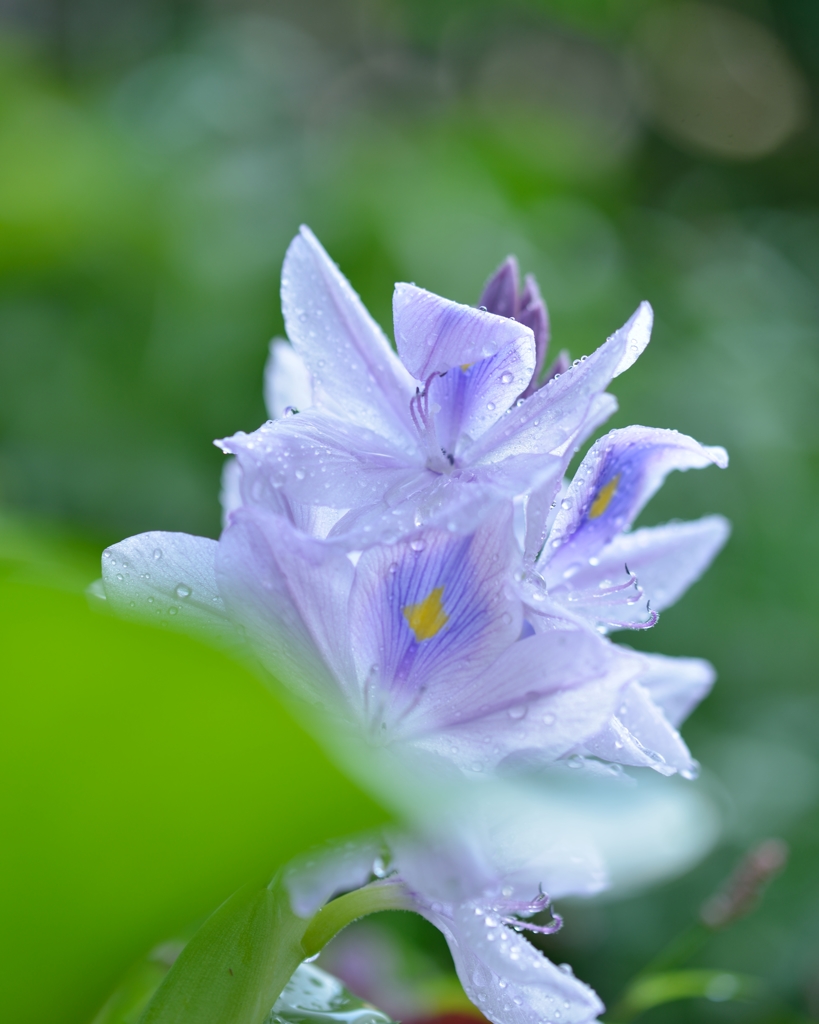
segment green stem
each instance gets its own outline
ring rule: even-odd
[[[355,920],[373,913],[388,910],[414,910],[412,900],[402,883],[391,881],[377,881],[333,900],[324,906],[310,921],[300,941],[306,957],[314,956],[340,931]]]

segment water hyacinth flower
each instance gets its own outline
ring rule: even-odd
[[[596,892],[604,883],[605,847],[589,835],[589,814],[549,806],[547,834],[525,827],[545,811],[541,795],[530,807],[513,795],[540,771],[609,778],[624,764],[692,778],[697,767],[676,728],[713,684],[713,669],[697,659],[645,655],[612,643],[604,634],[620,628],[645,628],[699,576],[728,535],[721,517],[628,532],[637,515],[671,470],[727,464],[725,453],[673,432],[634,426],[611,432],[593,446],[570,484],[562,479],[573,454],[616,407],[605,387],[636,360],[649,338],[653,313],[647,303],[595,352],[570,366],[562,355],[544,375],[549,316],[532,277],[521,287],[516,263],[508,259],[488,282],[479,308],[463,306],[411,285],[396,285],[394,307],[397,354],[312,234],[304,227],[289,248],[281,282],[289,342],[274,342],[264,389],[273,419],[257,431],[218,442],[234,459],[224,480],[225,528],[219,540],[153,532],[124,540],[103,554],[103,588],[111,607],[129,616],[166,621],[250,653],[330,725],[337,747],[359,752],[374,789],[420,825],[419,834],[391,838],[391,875],[379,880],[445,933],[465,990],[495,1024],[584,1023],[603,1009],[594,992],[552,964],[520,936],[536,915],[557,895]],[[370,849],[362,859],[338,857],[304,913],[309,917],[339,888],[366,883],[374,861]],[[294,910],[299,911],[298,878],[292,876]]]
[[[309,230],[304,227],[288,249],[282,273],[282,300],[288,336],[309,377],[312,404],[309,408],[219,442],[224,451],[238,457],[241,501],[288,515],[297,524],[342,539],[352,548],[398,537],[426,523],[465,531],[476,525],[475,511],[497,495],[512,498],[549,485],[558,486],[570,452],[615,406],[605,390],[610,380],[632,365],[649,340],[653,313],[647,303],[596,352],[534,392],[530,391],[540,353],[533,329],[524,322],[446,300],[411,284],[397,284],[393,302],[397,355],[344,277]],[[543,324],[530,288],[523,314],[539,329],[540,352],[545,351]],[[292,357],[282,371],[304,395],[304,373]],[[271,397],[285,389],[273,383]]]

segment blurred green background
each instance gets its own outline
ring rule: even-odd
[[[264,420],[261,379],[268,339],[282,330],[277,281],[284,250],[301,221],[308,221],[387,330],[393,281],[410,280],[461,301],[475,302],[486,275],[511,251],[538,277],[552,315],[553,347],[588,354],[647,297],[658,314],[653,342],[638,364],[614,385],[622,409],[613,422],[674,427],[730,449],[731,468],[672,478],[642,518],[650,523],[720,511],[734,522],[734,538],[709,575],[648,634],[625,639],[649,650],[709,657],[721,674],[716,690],[686,728],[686,736],[728,809],[724,844],[696,871],[653,892],[619,902],[577,904],[549,949],[610,1000],[631,973],[680,929],[749,842],[773,833],[788,839],[793,857],[759,913],[709,942],[697,964],[761,974],[790,1012],[819,1020],[819,690],[816,686],[819,555],[819,124],[819,4],[814,0],[739,0],[717,4],[627,0],[121,0],[1,0],[0,15],[0,555],[6,572],[72,591],[94,578],[99,548],[128,534],[154,528],[218,535],[221,457],[210,441]],[[150,733],[162,702],[157,676],[100,705],[95,683],[50,675],[20,697],[17,675],[4,679],[3,713],[23,699],[7,789],[3,845],[17,867],[0,882],[13,913],[1,927],[14,965],[26,961],[40,1009],[19,1021],[86,1021],[119,964],[159,938],[162,923],[203,913],[240,873],[265,859],[274,805],[248,799],[215,840],[204,824],[213,810],[192,780],[185,791],[199,810],[174,827],[166,760],[193,716],[231,721],[224,762],[231,783],[267,792],[262,723],[279,721],[249,680],[175,690],[164,732],[123,760],[110,757],[113,725],[125,714]],[[111,854],[111,842],[47,816],[48,800],[82,803],[93,774],[77,766],[80,749],[99,769],[122,773],[116,812],[99,796],[99,822],[121,830],[133,800],[136,831],[147,827],[146,791],[155,795],[161,842],[200,843],[201,869],[168,919],[155,910],[170,880],[185,879],[184,855],[163,869],[144,836],[129,869],[154,896],[154,911],[99,926],[94,903],[67,897],[48,864],[86,892],[90,843]],[[76,933],[108,937],[117,950],[101,964],[78,958],[61,973],[19,921],[60,917],[59,942],[68,943],[80,903],[88,910]],[[761,1005],[698,1001],[653,1009],[646,1021],[752,1021],[775,1013]],[[59,722],[60,743],[40,742],[41,736]],[[42,864],[28,855],[33,843],[51,852]]]

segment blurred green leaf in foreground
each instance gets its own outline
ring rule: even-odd
[[[0,899],[3,1020],[56,1024],[90,1020],[126,967],[148,948],[205,915],[246,880],[267,875],[298,852],[325,839],[383,822],[385,815],[329,762],[318,746],[245,669],[188,638],[117,621],[91,612],[82,596],[37,585],[14,573],[0,581],[4,698],[0,742],[0,827],[4,836],[0,856]]]

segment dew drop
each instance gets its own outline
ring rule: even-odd
[[[500,380],[502,384],[507,384],[511,383],[513,379],[513,375],[508,372],[504,372],[501,376]]]
[[[564,510],[569,510],[572,506],[572,501],[568,498],[564,498],[561,502],[561,508]]]
[[[491,402],[488,402],[486,406],[487,410],[491,412],[492,411],[494,411],[495,407],[495,403]]]
[[[514,720],[519,720],[525,717],[527,710],[527,705],[518,705],[508,709],[508,716]]]
[[[416,552],[420,552],[424,550],[425,546],[424,540],[418,539],[411,541],[410,549]]]
[[[121,581],[124,579],[123,574],[119,573],[117,573],[116,576],[117,579]]]
[[[555,720],[555,715],[551,713],[548,713],[543,716],[543,720],[544,724],[549,725],[554,724]]]
[[[179,609],[172,605],[169,609],[169,615],[175,616],[178,612]]]
[[[305,471],[300,468],[295,470],[294,475],[296,479],[300,481],[305,479]]]
[[[160,548],[156,548],[153,552],[153,559],[158,560],[162,558],[162,551]]]
[[[191,588],[183,583],[176,585],[175,592],[178,598],[183,599],[189,597],[191,593]]]

